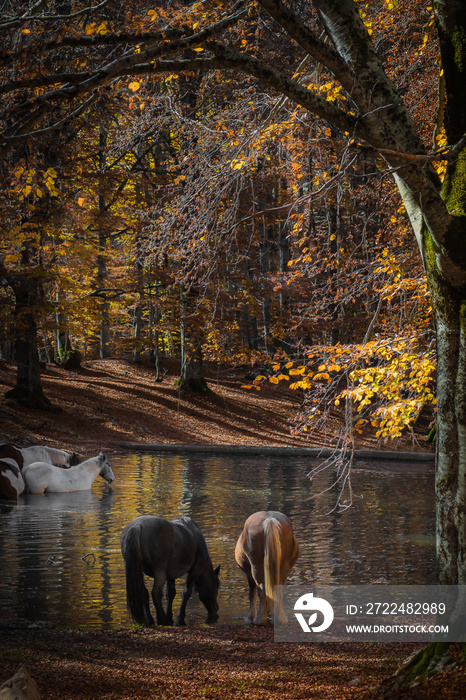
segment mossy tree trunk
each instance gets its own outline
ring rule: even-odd
[[[466,152],[463,148],[449,164],[442,188],[441,195],[448,211],[452,216],[444,235],[442,248],[451,260],[453,273],[446,276],[442,271],[436,244],[431,240],[427,256],[428,276],[436,319],[438,355],[438,409],[436,481],[437,535],[437,554],[440,583],[466,585]],[[460,143],[466,133],[466,3],[456,0],[438,0],[434,2],[445,81],[446,102],[444,117],[444,127],[450,144]]]

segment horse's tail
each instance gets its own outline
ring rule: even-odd
[[[282,557],[282,552],[279,521],[274,518],[269,518],[263,523],[264,533],[264,590],[267,601],[267,608],[271,611],[274,607],[274,586],[280,585],[280,573]]]
[[[125,533],[124,548],[123,556],[125,561],[126,583],[126,597],[127,605],[132,617],[136,623],[146,626],[153,624],[153,619],[149,610],[148,592],[144,584],[144,578],[142,558],[140,543],[140,531],[138,527],[133,526]]]

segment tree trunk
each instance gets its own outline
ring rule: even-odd
[[[196,318],[197,314],[189,316],[189,325],[187,322],[188,317],[186,312],[187,306],[187,299],[184,291],[182,288],[180,299],[180,329],[181,351],[181,363],[180,376],[178,381],[178,385],[180,389],[187,391],[202,393],[208,393],[210,390],[204,376],[202,345],[203,333],[199,319]]]
[[[97,257],[97,284],[100,289],[104,288],[107,282],[108,274],[106,257],[108,244],[108,236],[105,227],[104,217],[106,210],[105,199],[102,186],[102,190],[98,197],[98,206],[100,223],[99,234],[99,254]],[[103,290],[100,309],[99,350],[99,357],[103,359],[110,356],[110,322],[109,313],[110,307],[105,290]],[[100,172],[104,173],[106,166],[107,131],[104,125],[100,126],[99,143],[100,153],[99,158]]]
[[[5,393],[5,397],[16,401],[21,404],[45,410],[52,410],[52,404],[42,391],[37,336],[37,327],[34,315],[34,308],[40,296],[40,291],[38,287],[38,281],[32,276],[23,276],[14,286],[16,304],[15,308],[16,326],[15,357],[17,364],[17,375],[16,384],[14,388]]]
[[[202,350],[200,344],[193,346],[186,352],[185,359],[181,369],[179,381],[179,386],[182,390],[201,393],[209,393],[210,391],[204,375]]]

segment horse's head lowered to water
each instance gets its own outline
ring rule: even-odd
[[[219,607],[217,602],[217,598],[220,582],[219,577],[220,565],[215,569],[209,566],[207,570],[203,571],[199,577],[194,580],[194,588],[198,594],[200,600],[206,608],[208,614],[206,621],[208,623],[213,623],[218,621],[218,611]]]
[[[103,478],[110,484],[115,480],[115,477],[109,461],[105,454],[101,450],[97,458],[101,466],[100,467],[99,475]]]

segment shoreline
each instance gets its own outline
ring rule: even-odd
[[[178,452],[218,453],[235,454],[274,455],[306,456],[312,458],[327,458],[346,453],[342,450],[327,448],[279,446],[233,445],[229,444],[209,445],[165,443],[121,443],[115,446],[136,452],[161,452],[165,451]],[[374,460],[435,462],[435,453],[374,450],[357,449],[352,453],[355,460]]]

